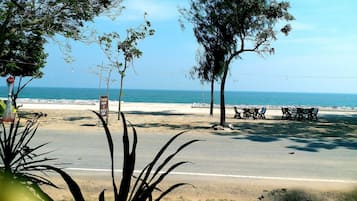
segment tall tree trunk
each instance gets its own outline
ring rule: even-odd
[[[220,124],[221,126],[225,126],[226,122],[225,103],[225,84],[228,72],[228,65],[225,64],[224,68],[224,72],[222,77],[220,89]]]
[[[214,100],[214,80],[212,77],[211,84],[211,89],[210,94],[211,92],[210,97],[210,116],[213,116]]]
[[[121,102],[123,91],[123,86],[124,72],[122,72],[120,76],[121,76],[120,79],[120,87],[118,101],[119,99],[118,108],[118,120],[120,120],[121,114],[120,116],[121,108]]]
[[[125,74],[125,72],[127,68],[127,61],[125,58],[124,63],[124,67],[120,72],[119,70],[120,75],[120,87],[119,96],[118,100],[119,98],[118,109],[118,120],[120,120],[121,114],[120,115],[121,109],[121,101],[123,93],[123,81]],[[117,68],[119,69],[119,67]]]

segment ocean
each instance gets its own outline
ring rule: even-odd
[[[278,106],[315,106],[339,108],[357,109],[357,94],[338,94],[316,93],[296,93],[274,92],[246,92],[228,91],[225,93],[226,105],[255,105]],[[49,102],[59,102],[64,103],[68,101],[71,102],[97,102],[100,95],[107,95],[106,89],[78,88],[53,88],[31,87],[26,87],[20,95],[19,99],[44,103]],[[123,102],[140,102],[163,103],[187,103],[191,104],[196,103],[209,103],[210,99],[210,91],[160,90],[151,90],[125,89],[123,95]],[[117,101],[119,90],[117,89],[110,89],[109,94],[110,100]],[[7,97],[7,88],[2,86],[0,89],[0,97],[3,98]],[[215,91],[215,103],[219,105],[219,92]]]

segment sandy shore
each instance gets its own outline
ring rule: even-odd
[[[319,121],[293,121],[281,120],[281,112],[279,108],[268,108],[265,120],[241,119],[233,119],[234,113],[233,108],[227,108],[227,123],[233,124],[233,130],[230,129],[218,131],[224,134],[228,134],[234,132],[235,135],[244,134],[258,133],[262,135],[280,136],[283,132],[288,137],[322,137],[357,138],[357,110],[346,110],[320,109],[318,116]],[[194,107],[190,104],[170,104],[148,103],[122,103],[122,109],[127,119],[137,129],[138,133],[164,133],[173,134],[187,129],[190,133],[197,133],[198,135],[216,133],[211,127],[219,122],[219,111],[216,107],[213,117],[208,115],[208,108],[202,107]],[[170,200],[257,200],[257,197],[265,192],[278,188],[302,188],[325,196],[331,193],[330,198],[335,196],[336,191],[346,191],[351,190],[354,186],[343,184],[334,185],[321,183],[307,184],[302,182],[298,182],[255,180],[243,180],[238,183],[228,180],[206,181],[199,181],[197,187],[193,189],[186,187],[170,195]],[[50,129],[78,131],[82,134],[87,130],[102,130],[97,117],[91,110],[98,111],[100,105],[96,104],[23,104],[19,114],[29,117],[31,114],[41,112],[47,115],[40,119],[40,129]],[[107,176],[95,178],[95,182],[87,177],[78,176],[78,180],[84,187],[84,194],[91,198],[94,201],[102,188],[110,188],[110,183]],[[109,123],[111,129],[121,129],[121,122],[117,120],[117,103],[111,102],[109,106],[110,110]],[[61,194],[55,191],[53,192],[57,199],[63,199],[67,200],[70,196],[63,190]],[[175,178],[170,182],[175,182],[183,178]],[[289,132],[285,133],[287,128],[289,128]]]
[[[208,133],[212,132],[211,126],[219,123],[219,109],[215,107],[213,116],[208,116],[209,108],[203,107],[195,107],[191,104],[174,104],[152,103],[123,103],[121,109],[127,118],[137,129],[141,130],[145,129],[145,132],[151,132],[170,133],[185,130],[191,130],[189,132]],[[84,129],[101,129],[99,121],[95,114],[91,111],[99,111],[99,104],[23,104],[21,111],[26,113],[41,112],[47,115],[46,118],[41,118],[41,127],[46,128],[67,129],[71,130]],[[282,114],[280,108],[268,108],[265,120],[241,119],[233,119],[234,111],[232,107],[226,107],[226,121],[234,126],[238,126],[236,130],[241,130],[237,124],[244,122],[254,124],[267,123],[278,124],[305,123],[307,122],[286,121],[281,119]],[[353,117],[357,115],[357,110],[346,110],[327,108],[320,108],[318,115],[320,119],[319,123],[336,123],[333,121],[346,117]],[[112,127],[120,126],[122,121],[118,121],[118,116],[117,112],[118,102],[110,102],[109,107],[109,125]]]

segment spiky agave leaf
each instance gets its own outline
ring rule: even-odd
[[[172,137],[159,151],[154,158],[142,171],[137,179],[134,186],[131,191],[130,196],[128,197],[130,188],[131,178],[135,176],[133,174],[134,170],[137,140],[137,134],[135,129],[133,126],[133,143],[131,152],[130,150],[130,143],[129,141],[127,124],[123,113],[121,112],[123,124],[123,144],[124,154],[123,175],[120,188],[120,192],[118,195],[114,175],[114,145],[110,131],[105,121],[97,112],[92,111],[98,116],[102,123],[106,134],[112,163],[112,176],[115,200],[123,201],[132,200],[138,201],[141,200],[153,200],[152,193],[153,191],[158,189],[157,185],[164,180],[164,178],[176,168],[189,162],[185,161],[176,163],[171,166],[157,178],[156,177],[165,166],[183,149],[193,143],[200,140],[192,140],[182,145],[173,153],[166,158],[159,166],[157,170],[153,172],[154,167],[160,159],[163,154],[176,138],[183,134],[185,132],[182,132]],[[57,172],[61,175],[69,187],[75,201],[82,201],[84,200],[78,184],[66,173],[60,169],[50,166],[43,166]],[[156,200],[160,200],[175,189],[181,186],[190,184],[184,183],[179,183],[173,185],[163,192]],[[99,195],[99,201],[105,201],[104,197],[105,189]],[[155,175],[149,179],[150,174]]]
[[[13,150],[16,151],[17,151],[20,156],[18,156],[12,161],[10,165],[13,166],[15,166],[15,171],[27,170],[26,169],[26,167],[32,164],[39,163],[52,160],[55,160],[55,158],[47,158],[47,157],[40,159],[36,159],[39,158],[41,156],[43,156],[50,153],[51,152],[45,152],[38,154],[35,152],[37,151],[43,147],[49,144],[50,143],[43,143],[45,144],[41,144],[33,148],[31,148],[25,145],[20,147],[18,150]],[[29,160],[31,161],[26,161]]]
[[[133,138],[132,149],[130,152],[130,144],[129,140],[127,124],[123,113],[121,113],[123,124],[124,129],[123,136],[123,149],[124,153],[123,164],[123,170],[122,177],[119,194],[119,201],[126,201],[128,197],[130,189],[131,181],[131,179],[133,175],[135,166],[136,154],[137,139],[137,135],[136,131],[134,127],[132,127],[133,133]]]
[[[185,161],[181,161],[183,162],[179,162],[171,166],[168,170],[161,174],[157,180],[151,183],[147,183],[147,185],[145,185],[144,189],[138,190],[139,194],[137,194],[137,198],[133,199],[134,200],[138,199],[139,200],[144,199],[144,201],[147,197],[151,196],[154,190],[158,188],[157,187],[166,177],[168,175],[175,169],[180,166],[187,163],[189,163]],[[170,190],[171,191],[177,188],[182,185],[178,185],[180,186],[175,187]],[[167,194],[168,194],[167,189],[164,193]],[[176,186],[175,184],[174,186]],[[165,193],[166,191],[167,193]],[[164,194],[163,196],[165,196]]]
[[[162,193],[161,193],[159,197],[155,199],[155,201],[159,201],[170,193],[174,190],[182,186],[191,185],[193,188],[194,186],[188,183],[178,183],[176,184],[175,184],[170,187],[165,191]]]
[[[136,157],[137,135],[136,131],[134,127],[132,127],[133,133],[133,139],[132,148],[130,151],[130,145],[128,131],[128,127],[124,113],[120,113],[122,118],[123,128],[123,150],[124,154],[123,163],[123,169],[121,182],[119,191],[118,193],[117,187],[115,183],[114,172],[114,152],[113,154],[114,144],[111,135],[110,131],[106,123],[100,114],[94,111],[93,112],[97,115],[101,121],[105,130],[110,151],[112,165],[111,169],[112,173],[112,180],[114,191],[115,201],[123,201],[127,200],[129,194],[131,182],[131,178],[133,177],[134,170]]]
[[[3,165],[0,169],[16,177],[23,178],[22,180],[29,184],[33,183],[39,185],[44,184],[49,185],[55,187],[55,185],[47,179],[39,175],[35,174],[35,172],[44,172],[47,170],[38,166],[49,161],[55,160],[54,158],[50,158],[42,157],[50,152],[37,153],[40,149],[47,145],[48,143],[41,144],[32,148],[30,144],[36,133],[38,126],[37,121],[39,117],[34,117],[32,120],[28,120],[23,128],[20,129],[20,119],[17,119],[10,124],[9,128],[2,122],[2,131],[0,134],[0,154],[1,162]]]
[[[165,172],[161,174],[158,178],[156,177],[169,162],[181,151],[186,147],[200,140],[193,140],[189,141],[182,145],[173,153],[166,158],[164,160],[153,173],[153,169],[156,164],[160,159],[169,146],[174,142],[174,140],[185,132],[180,132],[182,133],[177,134],[170,139],[159,151],[154,158],[144,169],[140,174],[137,181],[141,181],[135,183],[132,194],[129,200],[145,200],[151,196],[153,192],[157,187],[164,179],[168,174],[178,167],[189,162],[185,161],[179,162],[169,167]],[[182,185],[177,185],[179,186],[171,188],[170,192],[175,189]],[[166,193],[161,197],[163,197],[169,192],[165,191]],[[153,176],[149,179],[150,174]]]
[[[42,165],[42,167],[47,168],[45,169],[51,170],[59,174],[63,178],[67,185],[75,201],[85,201],[85,200],[82,193],[80,188],[78,184],[71,178],[71,176],[64,171],[59,168],[53,166],[47,165]]]
[[[166,158],[162,163],[163,164],[160,164],[155,172],[152,177],[150,181],[150,184],[156,176],[170,161],[180,152],[186,147],[194,143],[200,141],[198,140],[192,140],[190,141],[189,141],[180,146],[177,150]],[[187,163],[186,161],[185,163]]]
[[[145,182],[141,182],[141,184],[138,188],[138,189],[142,189],[146,182],[147,183],[148,183],[150,174],[151,174],[153,169],[155,165],[161,157],[162,155],[169,146],[173,143],[175,139],[184,133],[185,132],[180,132],[168,140],[165,144],[159,151],[155,156],[153,160],[143,169],[145,170],[146,168],[146,171],[141,174],[139,178],[140,179]]]
[[[95,111],[91,111],[97,115],[101,122],[105,131],[106,136],[108,144],[109,152],[110,152],[111,166],[111,170],[112,184],[113,188],[114,196],[115,201],[117,201],[119,200],[118,195],[118,191],[117,186],[115,181],[114,166],[114,145],[110,130],[109,129],[106,122],[100,114]]]
[[[99,195],[98,200],[101,201],[105,201],[105,190],[107,189],[104,189]]]

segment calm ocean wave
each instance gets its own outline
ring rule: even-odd
[[[281,106],[316,106],[338,108],[342,108],[346,107],[352,109],[357,108],[357,94],[333,94],[311,93],[291,93],[269,92],[236,92],[228,91],[225,95],[227,105],[258,105]],[[38,103],[63,103],[86,104],[95,104],[101,95],[105,95],[107,94],[105,89],[56,88],[46,88],[28,87],[19,95],[22,100]],[[191,104],[196,103],[209,103],[210,95],[209,91],[158,90],[143,90],[129,89],[124,91],[123,98],[123,102],[140,102],[163,103],[187,103]],[[110,100],[117,101],[119,90],[113,88],[109,93]],[[0,87],[0,97],[7,97],[7,87]],[[215,94],[215,103],[219,105],[219,93],[218,90]]]

